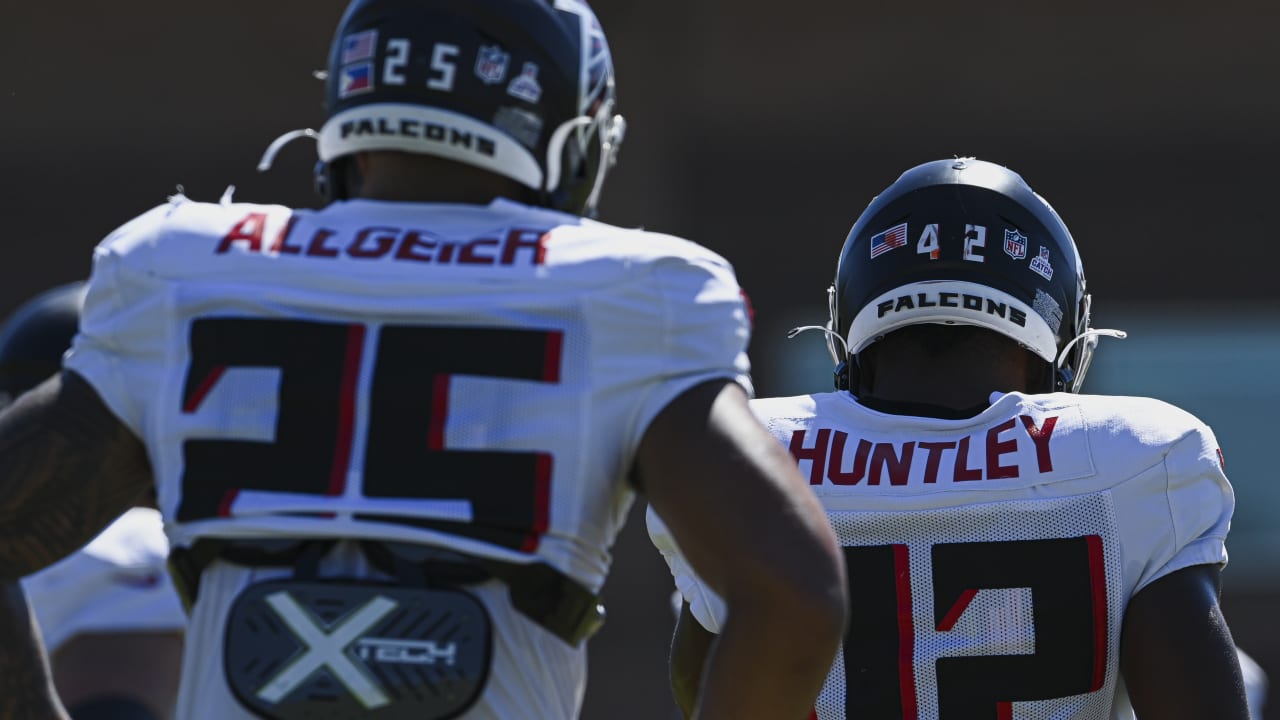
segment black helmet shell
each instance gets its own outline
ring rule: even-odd
[[[61,369],[61,361],[77,331],[86,290],[85,283],[78,282],[51,289],[29,300],[14,311],[0,327],[0,407],[7,405],[14,399]]]
[[[349,5],[337,29],[328,60],[326,100],[327,119],[317,137],[322,164],[364,150],[394,150],[433,155],[472,165],[510,178],[541,193],[547,206],[572,212],[587,213],[594,207],[603,175],[621,138],[622,119],[614,115],[614,75],[610,52],[599,22],[584,1],[570,0],[356,0]]]
[[[1072,357],[1059,364],[1059,354],[1088,328],[1089,303],[1080,256],[1069,231],[1057,213],[1014,172],[1000,165],[968,158],[930,162],[910,169],[871,202],[849,232],[840,256],[834,288],[832,325],[854,355],[889,332],[905,326],[928,323],[973,325],[990,329],[1012,338],[1044,360],[1066,371],[1059,381],[1060,389],[1079,389],[1095,339],[1091,336],[1076,345]]]

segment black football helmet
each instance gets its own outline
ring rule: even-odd
[[[328,61],[325,123],[317,134],[322,190],[329,200],[347,198],[345,157],[364,150],[394,150],[438,156],[504,175],[534,190],[544,206],[583,215],[593,215],[605,174],[614,161],[625,130],[624,120],[615,113],[614,72],[609,48],[598,20],[583,0],[353,0],[336,30]]]
[[[29,300],[14,311],[0,327],[0,407],[6,406],[23,393],[42,382],[60,369],[62,359],[78,329],[78,325],[86,291],[85,283],[78,282],[51,289]]]
[[[892,331],[915,324],[961,324],[987,328],[1011,338],[1052,366],[1054,385],[1043,390],[1079,392],[1100,334],[1123,336],[1121,332],[1090,329],[1090,305],[1081,260],[1071,235],[1058,214],[1015,173],[999,165],[970,158],[934,161],[912,168],[872,201],[850,230],[840,256],[835,282],[830,294],[831,329],[837,332],[843,348],[829,337],[829,347],[837,363],[836,386],[856,389],[857,353]]]

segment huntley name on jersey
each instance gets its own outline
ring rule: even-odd
[[[848,433],[827,427],[793,430],[789,444],[790,453],[800,462],[809,461],[810,485],[821,485],[826,480],[835,485],[857,485],[865,479],[869,486],[879,485],[884,478],[892,485],[905,485],[912,481],[930,484],[1018,478],[1026,475],[1053,472],[1054,464],[1050,440],[1059,417],[1055,415],[1038,420],[1029,415],[1019,415],[1017,420],[1009,419],[984,431],[949,439],[874,442],[863,437],[852,443]]]

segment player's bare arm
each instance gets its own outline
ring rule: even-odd
[[[1135,595],[1126,609],[1121,639],[1121,669],[1137,717],[1167,720],[1188,720],[1207,717],[1244,720],[1249,717],[1238,660],[1232,638],[1218,602],[1220,567],[1216,565],[1196,565],[1172,573],[1155,581]]]
[[[0,580],[0,720],[61,720],[67,717],[58,701],[44,656],[38,631],[21,586],[16,579]]]
[[[148,459],[142,443],[113,415],[90,385],[74,373],[63,371],[24,396],[0,416],[0,579],[16,579],[45,567],[84,545],[139,498],[153,483]]]
[[[701,674],[707,654],[716,636],[701,626],[692,614],[688,602],[682,603],[680,615],[677,619],[670,655],[670,676],[673,695],[677,704],[686,718],[691,717],[695,708],[701,684]]]
[[[43,650],[18,579],[48,565],[80,547],[128,507],[152,482],[147,457],[138,440],[116,419],[84,381],[72,373],[62,373],[32,391],[0,415],[0,719],[65,717],[53,692]]]
[[[684,393],[660,413],[646,432],[637,457],[638,481],[698,573],[728,602],[730,618],[710,649],[695,716],[701,718],[802,718],[810,710],[842,637],[846,610],[844,570],[837,542],[818,503],[808,490],[788,453],[754,420],[741,387],[727,380],[702,384]]]

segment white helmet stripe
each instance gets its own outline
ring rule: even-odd
[[[860,310],[851,324],[848,337],[849,352],[856,354],[882,336],[903,327],[920,324],[953,324],[983,327],[1000,333],[1015,340],[1049,363],[1057,361],[1057,338],[1047,322],[1029,306],[1003,291],[976,283],[941,280],[914,282],[884,293]]]
[[[543,172],[533,154],[512,137],[465,115],[441,109],[401,103],[378,103],[355,107],[338,113],[329,118],[319,132],[318,151],[321,160],[327,162],[336,157],[362,151],[392,150],[433,155],[466,163],[510,178],[538,191],[543,188]]]

